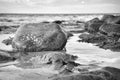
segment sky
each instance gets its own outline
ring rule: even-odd
[[[58,14],[63,13],[76,13],[74,14],[79,13],[120,13],[120,0],[0,0],[0,13],[60,13]]]

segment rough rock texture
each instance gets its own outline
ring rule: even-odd
[[[104,70],[96,70],[94,71],[90,71],[82,73],[78,73],[74,74],[75,73],[68,75],[60,75],[59,77],[59,75],[55,78],[52,80],[117,80],[111,72]]]
[[[46,52],[28,52],[27,55],[21,56],[20,60],[20,64],[17,65],[17,66],[25,68],[36,68],[47,67],[45,66],[49,67],[53,66],[51,67],[55,70],[60,70],[65,68],[71,71],[75,66],[78,66],[75,64],[78,64],[74,62],[77,58],[77,56],[74,56],[67,54],[63,51],[57,51],[51,52],[53,51],[50,51]]]
[[[100,31],[108,34],[108,35],[115,34],[116,34],[120,35],[120,24],[113,24],[109,23],[109,24],[106,23],[104,24],[100,27]]]
[[[96,34],[97,35],[89,34],[82,34],[78,37],[82,40],[77,40],[80,42],[95,43],[98,43],[106,41],[106,38],[104,36]]]
[[[81,42],[94,43],[101,48],[105,49],[109,49],[113,51],[120,51],[120,45],[119,41],[120,37],[120,24],[118,24],[117,19],[119,22],[118,18],[119,20],[119,16],[107,15],[103,16],[104,17],[100,20],[97,18],[95,18],[87,22],[86,21],[85,27],[86,31],[90,34],[84,34],[84,33],[79,36],[79,38],[82,39],[77,41]],[[114,22],[111,22],[112,21]]]
[[[100,25],[101,26],[104,22],[99,20],[98,18],[95,18],[85,23],[85,29],[90,33],[95,33],[99,32]]]
[[[99,44],[96,44],[101,48],[105,49],[109,49],[113,51],[118,51],[116,52],[120,51],[120,43],[118,42],[111,42],[107,41]]]
[[[38,51],[49,51],[62,50],[66,44],[67,40],[67,34],[62,29],[60,26],[60,25],[52,23],[29,23],[31,24],[27,24],[23,26],[22,26],[19,28],[18,29],[12,42],[12,45],[14,49],[22,51],[31,51],[29,52]]]
[[[107,22],[107,23],[120,24],[120,16],[108,15],[104,15],[101,20]]]
[[[114,77],[118,80],[120,80],[120,69],[112,67],[104,67],[103,69],[112,73]]]

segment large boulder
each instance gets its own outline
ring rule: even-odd
[[[22,51],[30,52],[39,51],[51,51],[62,50],[66,44],[67,40],[68,36],[67,38],[67,34],[60,26],[60,25],[53,23],[28,23],[30,24],[26,24],[18,28],[18,30],[17,30],[15,35],[12,41],[12,46],[15,50]]]
[[[101,20],[106,22],[109,23],[120,24],[120,16],[108,15],[104,15]]]

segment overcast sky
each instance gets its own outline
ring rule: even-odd
[[[120,13],[120,0],[0,0],[0,13]]]

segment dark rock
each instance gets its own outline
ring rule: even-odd
[[[104,42],[104,44],[101,44],[101,48],[105,49],[109,49],[113,51],[120,51],[120,43],[116,42],[117,43],[111,42]]]
[[[114,15],[103,15],[102,19],[100,20],[105,21],[106,19],[113,18],[114,18]]]
[[[89,24],[88,31],[90,33],[94,33],[92,34],[99,32],[99,30],[100,26],[104,23],[99,22],[98,23],[94,23],[90,25]]]
[[[96,34],[95,33],[99,32],[100,25],[101,26],[104,22],[99,20],[98,18],[95,18],[85,23],[85,30],[86,30],[90,33]]]
[[[29,23],[31,24],[27,24],[23,26],[19,27],[12,42],[12,45],[14,49],[21,51],[21,50],[24,51],[28,51],[32,52],[37,51],[49,51],[62,50],[66,44],[67,40],[67,33],[65,33],[65,31],[60,27],[61,26],[53,23]]]
[[[8,45],[12,44],[12,42],[13,38],[9,37],[9,38],[2,41],[2,43],[6,44],[4,45]]]
[[[61,23],[65,21],[56,20],[54,21],[52,22],[54,23],[61,24],[63,24]]]
[[[78,37],[82,40],[79,40],[79,42],[83,42],[92,43],[100,43],[106,41],[106,38],[105,37],[101,35],[97,35],[96,33],[96,35],[90,34],[82,34]]]
[[[120,80],[120,69],[112,67],[104,67],[103,69],[112,73],[113,76],[118,80]]]
[[[70,30],[71,33],[84,33],[86,31],[84,30]]]
[[[0,19],[1,22],[13,22],[13,20],[7,19]]]
[[[48,21],[44,21],[41,23],[51,23]]]
[[[120,16],[108,15],[104,15],[101,20],[107,22],[107,23],[120,24]]]
[[[4,31],[6,29],[10,29],[10,26],[0,26],[0,31]]]
[[[106,80],[98,76],[87,74],[88,75],[84,74],[85,75],[79,74],[76,75],[72,74],[74,75],[62,76],[58,77],[51,80]]]
[[[76,21],[76,24],[83,23],[85,22],[80,21]]]
[[[98,22],[100,20],[97,18],[93,18],[95,19],[90,20],[85,23],[85,28],[87,31],[88,26],[93,23]]]
[[[100,29],[100,32],[107,33],[109,35],[115,34],[120,35],[120,24],[114,24],[108,23],[110,24],[105,23],[100,27],[99,31]]]
[[[110,72],[106,70],[104,70],[100,69],[102,70],[88,71],[81,73],[71,73],[67,75],[58,75],[51,80],[117,80],[115,76]]]

